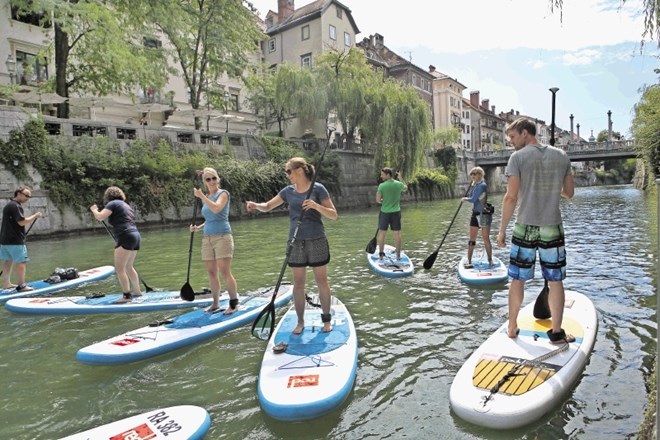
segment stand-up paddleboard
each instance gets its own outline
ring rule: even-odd
[[[121,303],[115,302],[123,298],[123,294],[93,294],[86,297],[75,296],[44,298],[19,298],[6,301],[5,308],[13,312],[35,314],[49,314],[53,315],[76,314],[121,313],[130,313],[207,306],[212,304],[212,297],[209,290],[195,292],[195,299],[191,301],[181,300],[179,291],[158,291],[146,292],[142,296],[133,298],[131,302]],[[229,296],[223,295],[220,300],[229,300]]]
[[[220,304],[220,308],[215,312],[207,312],[203,309],[196,310],[176,317],[153,322],[146,326],[86,347],[79,350],[76,356],[77,360],[83,363],[97,365],[107,365],[128,363],[156,356],[212,337],[252,322],[270,301],[274,289],[270,288],[254,292],[240,299],[239,310],[229,315],[224,315],[224,311],[228,306],[228,300],[223,300]],[[274,305],[278,307],[288,302],[292,298],[293,290],[291,285],[281,285]]]
[[[563,343],[556,345],[551,343],[546,332],[551,328],[551,320],[536,320],[533,316],[533,302],[522,309],[518,318],[519,334],[517,338],[508,338],[506,322],[475,351],[459,370],[450,388],[450,402],[452,410],[460,417],[475,424],[494,429],[512,429],[534,422],[557,406],[579,378],[594,346],[598,323],[596,310],[592,302],[585,295],[572,291],[566,291],[563,327],[566,333],[575,336],[576,341],[569,344]]]
[[[414,271],[414,267],[409,257],[402,251],[400,255],[400,259],[396,259],[396,251],[394,247],[390,245],[384,245],[384,255],[383,259],[379,259],[379,251],[377,247],[375,252],[371,254],[367,254],[367,257],[369,264],[374,271],[379,274],[386,277],[402,277],[412,275]]]
[[[64,290],[79,286],[88,283],[101,280],[107,278],[115,272],[114,266],[102,266],[79,272],[79,277],[71,280],[67,280],[52,284],[42,280],[25,283],[35,290],[19,292],[15,288],[9,289],[0,289],[0,303],[3,303],[13,298],[46,294]]]
[[[485,256],[482,258],[472,258],[472,268],[466,268],[467,261],[467,257],[464,256],[460,261],[457,268],[459,277],[465,284],[478,285],[494,284],[504,282],[508,280],[508,269],[499,258],[493,256],[493,267],[490,266]]]
[[[210,427],[211,422],[209,414],[204,408],[190,405],[183,405],[158,409],[117,421],[66,437],[60,440],[94,440],[99,439],[122,440],[155,440],[159,439],[176,440],[193,440],[202,439]]]
[[[316,418],[336,408],[346,399],[352,388],[356,377],[358,351],[356,331],[351,317],[346,308],[337,298],[332,297],[332,331],[327,333],[322,331],[321,308],[306,306],[305,313],[305,328],[299,336],[291,333],[297,325],[297,316],[293,306],[282,318],[267,346],[260,370],[258,384],[258,397],[264,411],[273,418],[284,421],[300,421]],[[273,347],[280,347],[280,352],[274,352]],[[312,301],[318,302],[317,295]]]

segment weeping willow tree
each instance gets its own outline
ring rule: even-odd
[[[381,73],[373,70],[369,65],[362,51],[352,49],[347,52],[329,51],[317,59],[316,74],[322,79],[318,82],[326,88],[330,107],[336,111],[337,118],[350,140],[359,129],[362,142],[367,142],[375,147],[375,169],[386,165],[400,170],[407,176],[412,176],[421,165],[424,153],[430,146],[431,138],[431,120],[428,108],[413,88],[392,80],[384,80]]]
[[[359,131],[361,140],[375,147],[375,167],[390,166],[400,170],[407,176],[412,176],[421,165],[424,153],[431,145],[431,120],[428,107],[413,88],[392,80],[386,80],[369,66],[363,53],[354,49],[347,52],[330,51],[316,58],[316,65],[314,69],[301,68],[284,63],[260,78],[245,78],[254,93],[250,99],[253,104],[267,107],[272,120],[278,122],[281,136],[283,136],[286,120],[294,115],[305,122],[325,120],[333,111],[342,130],[350,141]]]

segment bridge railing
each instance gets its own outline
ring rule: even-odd
[[[595,153],[631,152],[635,150],[635,140],[622,140],[624,141],[598,142],[591,142],[571,143],[564,145],[557,145],[557,147],[562,149],[570,155],[577,155]],[[512,147],[507,149],[498,151],[463,151],[463,157],[469,160],[473,160],[478,163],[482,163],[487,164],[491,162],[495,162],[499,163],[508,161],[508,159],[515,150]]]

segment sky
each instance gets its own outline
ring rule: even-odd
[[[585,138],[607,128],[607,112],[612,111],[613,129],[628,137],[635,104],[639,101],[641,87],[660,82],[660,76],[652,71],[660,66],[658,43],[647,39],[642,45],[643,21],[642,0],[564,0],[563,12],[550,10],[550,0],[465,0],[443,1],[419,0],[340,0],[349,9],[360,32],[355,39],[359,41],[376,33],[381,34],[387,47],[424,70],[430,65],[466,86],[463,96],[468,99],[471,91],[479,91],[481,100],[486,99],[496,107],[496,112],[513,110],[551,123],[552,95],[548,88],[557,87],[555,123],[562,129],[570,129],[570,115],[574,114],[574,126],[580,125],[580,135]],[[264,18],[269,9],[277,11],[277,0],[250,0],[259,11],[259,17]],[[296,9],[308,4],[312,0],[295,0]]]

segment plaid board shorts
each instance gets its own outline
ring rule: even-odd
[[[511,278],[523,281],[533,279],[535,267],[537,250],[539,255],[543,278],[549,281],[561,281],[566,278],[566,257],[563,225],[533,226],[521,224],[514,225],[508,273]]]

